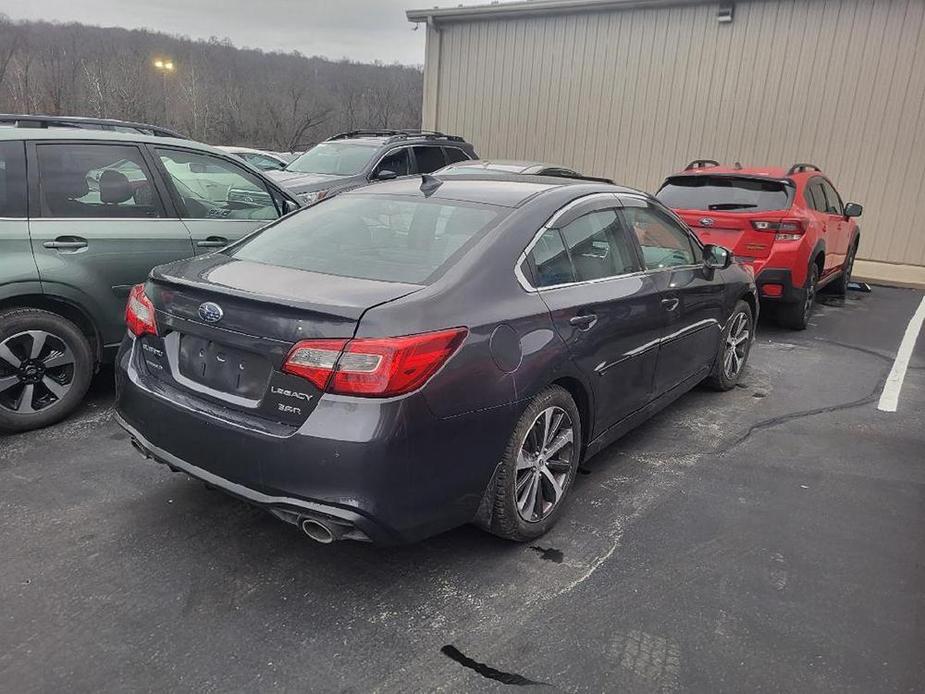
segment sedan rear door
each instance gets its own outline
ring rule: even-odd
[[[642,272],[635,249],[618,217],[619,201],[610,193],[580,200],[566,208],[543,229],[529,248],[525,265],[532,284],[548,307],[556,330],[594,390],[595,414],[593,437],[644,406],[651,398],[658,344],[663,324],[658,292],[653,280]]]

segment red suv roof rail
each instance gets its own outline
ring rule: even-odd
[[[796,173],[802,173],[806,171],[813,170],[819,172],[823,171],[819,167],[813,164],[809,163],[796,163],[791,166],[786,175],[789,176]]]
[[[719,166],[719,162],[715,160],[707,159],[699,159],[691,162],[685,167],[685,171],[703,168],[714,167]]]

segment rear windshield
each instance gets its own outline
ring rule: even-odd
[[[322,143],[317,145],[289,163],[286,167],[287,171],[328,175],[349,176],[361,173],[374,155],[379,150],[377,146],[354,143]]]
[[[789,209],[792,199],[793,186],[779,181],[727,176],[687,176],[669,179],[655,196],[669,208],[709,211],[767,211]]]
[[[424,285],[441,270],[459,258],[482,235],[499,221],[505,208],[437,200],[426,200],[384,196],[343,195],[328,200],[286,218],[225,251],[238,259],[341,276]]]

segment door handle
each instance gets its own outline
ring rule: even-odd
[[[580,315],[576,315],[569,319],[569,324],[580,329],[590,329],[597,322],[597,318],[596,314],[582,314]]]
[[[88,243],[86,240],[78,237],[59,237],[52,241],[47,241],[43,242],[43,247],[51,249],[66,250],[75,250],[88,247]]]
[[[662,306],[668,311],[674,311],[678,307],[679,303],[679,299],[675,297],[663,299],[661,301]]]
[[[201,240],[196,242],[197,247],[223,247],[229,244],[228,238],[213,236],[211,236],[204,240]]]

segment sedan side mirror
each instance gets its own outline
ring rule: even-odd
[[[283,214],[287,214],[296,210],[300,209],[299,204],[294,201],[287,198],[283,200]]]
[[[733,257],[732,252],[727,248],[717,245],[708,244],[704,246],[703,255],[703,259],[705,267],[711,269],[726,269],[731,265]]]
[[[398,177],[398,175],[395,171],[384,169],[378,172],[374,175],[374,179],[382,181],[394,179]]]
[[[848,202],[845,206],[844,211],[844,215],[846,219],[848,218],[857,217],[861,216],[863,212],[863,208],[860,204],[852,202]]]

